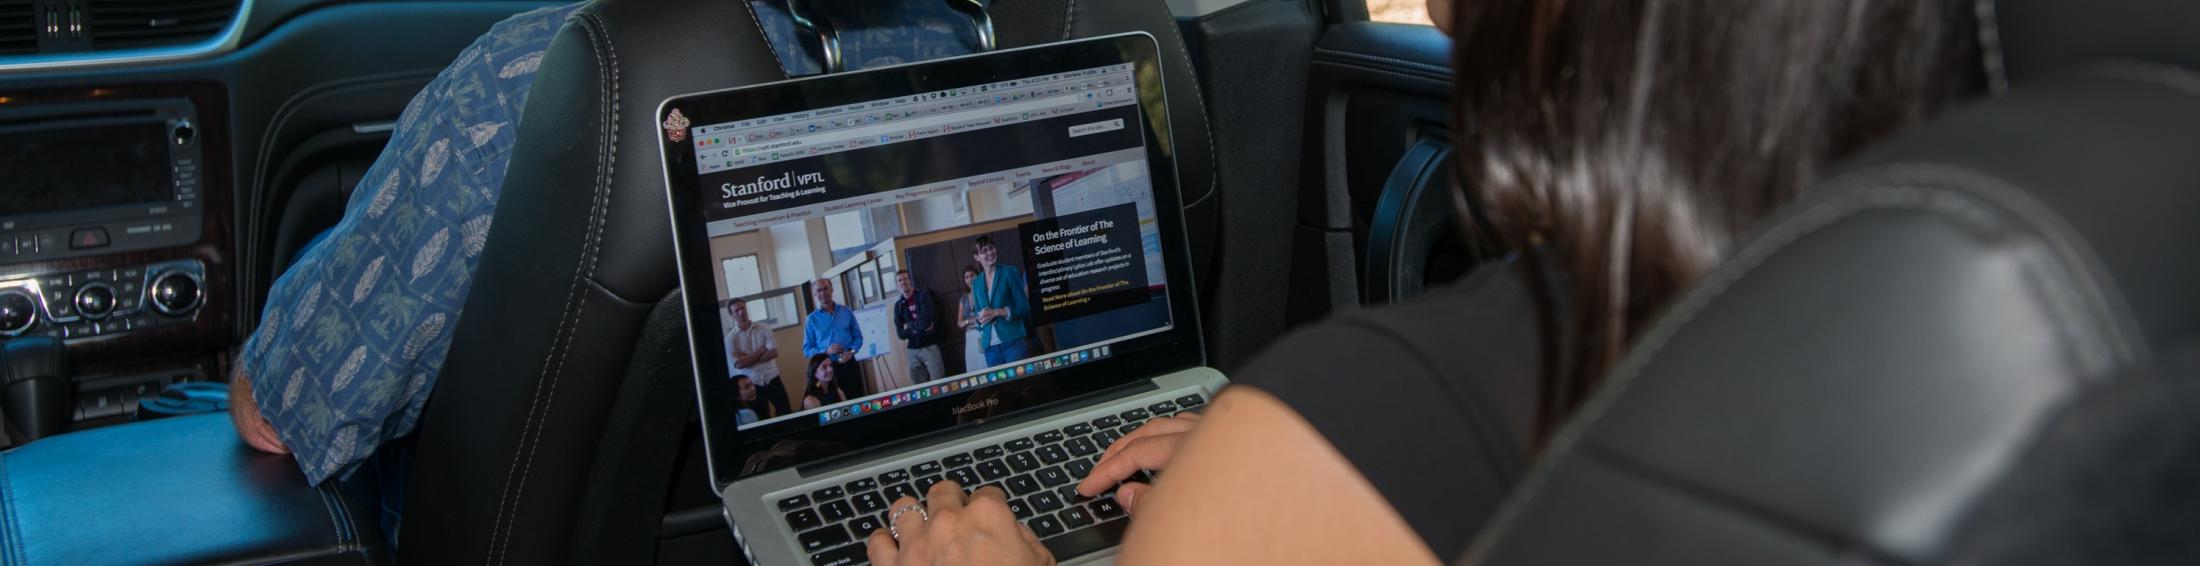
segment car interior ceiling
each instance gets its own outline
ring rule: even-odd
[[[407,522],[403,546],[382,538],[372,508],[332,482],[309,486],[293,462],[244,447],[223,412],[229,375],[285,270],[341,219],[412,99],[493,23],[530,10],[567,4],[532,0],[0,0],[0,152],[5,206],[0,206],[0,514],[0,563],[352,563],[425,562],[746,564],[705,455],[655,137],[600,133],[657,131],[656,104],[669,96],[786,79],[781,58],[824,55],[776,52],[747,4],[790,0],[594,0],[595,20],[562,28],[528,107],[566,128],[518,142],[499,217],[491,236],[466,309],[418,435]],[[2136,437],[2189,409],[2194,387],[2154,384],[2191,373],[2199,287],[2200,169],[2199,8],[2138,0],[2000,1],[1995,93],[1845,163],[1836,188],[1877,198],[1805,200],[1779,222],[1811,225],[1774,244],[1758,241],[1655,325],[1656,347],[1637,347],[1584,417],[1569,423],[1470,552],[1478,563],[1997,563],[2025,555],[2009,533],[2048,528],[2022,511],[2067,501],[2085,460],[2147,456]],[[1432,25],[1370,21],[1366,0],[983,0],[1002,49],[1140,30],[1160,44],[1207,364],[1229,373],[1299,326],[1434,290],[1507,253],[1470,236],[1453,198],[1453,167],[1473,136],[1452,124],[1452,40]],[[2024,369],[2007,379],[1920,383],[1981,368]],[[538,473],[518,495],[504,489],[521,453]],[[537,400],[545,376],[573,376],[556,405]],[[123,31],[146,13],[186,24]],[[2106,502],[2145,499],[2091,484]],[[1830,328],[1795,328],[1800,320],[1845,320]],[[1953,292],[1930,281],[1979,281]]]

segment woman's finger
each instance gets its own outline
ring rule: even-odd
[[[950,479],[937,482],[928,490],[926,506],[932,514],[936,515],[946,511],[963,507],[966,497],[962,486]]]
[[[1007,497],[1006,491],[995,485],[988,485],[978,489],[970,494],[968,500],[964,503],[967,505],[975,505],[981,499],[989,499],[1000,504],[1006,509]]]
[[[1136,501],[1150,489],[1150,485],[1141,482],[1126,483],[1117,488],[1115,495],[1117,501],[1127,513],[1136,514]]]
[[[1149,421],[1111,444],[1102,454],[1101,460],[1106,459],[1131,441],[1156,435],[1179,434],[1191,431],[1197,424],[1197,418],[1168,417]]]
[[[872,533],[866,540],[868,558],[870,563],[875,566],[897,566],[899,558],[899,550],[897,542],[886,530],[882,529]]]
[[[902,496],[889,505],[887,515],[887,526],[898,531],[903,539],[907,539],[925,531],[928,525],[923,503],[910,496]],[[895,540],[890,532],[887,540]],[[899,548],[899,541],[895,541],[897,552]],[[896,512],[907,508],[907,511]]]
[[[1098,496],[1110,487],[1142,470],[1159,469],[1167,463],[1186,434],[1170,434],[1147,437],[1125,442],[1118,442],[1115,448],[1122,449],[1102,458],[1079,485],[1078,493],[1088,496]]]

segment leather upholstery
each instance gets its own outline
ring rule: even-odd
[[[636,348],[651,309],[677,286],[654,115],[658,102],[673,95],[783,79],[782,71],[746,2],[714,0],[600,0],[582,10],[559,32],[538,72],[495,220],[444,370],[421,425],[401,551],[406,562],[516,564],[641,561],[636,554],[588,542],[613,535],[626,541],[633,530],[658,526],[598,521],[599,510],[632,506],[608,499],[628,496],[606,486],[670,475],[669,460],[629,458],[612,449],[625,434],[659,427],[618,417],[649,403],[624,399],[624,381],[661,378],[664,359],[684,368],[685,355],[661,347]],[[1174,33],[1166,11],[1156,2],[1067,3],[1077,7],[1057,24],[1077,35],[1151,29],[1168,52]],[[1170,94],[1182,162],[1208,161],[1204,137],[1188,144],[1184,131],[1202,131],[1196,91],[1186,66],[1170,60]],[[685,424],[688,413],[663,411],[642,416]],[[1186,186],[1212,184],[1206,177],[1185,176]]]
[[[2133,377],[2158,346],[2189,343],[2200,326],[2200,262],[2193,261],[2200,230],[2200,90],[2191,76],[2169,68],[2124,65],[2029,78],[2006,95],[1951,114],[1872,151],[1778,220],[1660,317],[1577,419],[1568,425],[1468,556],[1490,564],[1600,563],[1675,564],[1801,563],[1912,564],[1944,561],[1983,501],[2012,476],[2036,439],[2078,398]]]
[[[1979,0],[1980,7],[1990,8],[1994,15],[1989,53],[1998,53],[2010,81],[2020,84],[2034,78],[2043,78],[2070,67],[2111,60],[2147,61],[2200,69],[2200,35],[2192,32],[2200,19],[2200,3],[2156,0]]]
[[[578,531],[583,494],[592,483],[624,481],[623,473],[668,474],[669,470],[630,469],[594,474],[599,442],[648,310],[676,284],[653,115],[658,102],[675,94],[779,80],[783,77],[745,2],[605,0],[583,9],[558,33],[539,71],[492,228],[444,370],[423,420],[407,503],[403,560],[416,563],[545,564],[569,561],[576,541],[595,535]]]
[[[1201,306],[1210,319],[1230,319],[1256,309],[1253,305],[1224,307],[1212,291],[1228,258],[1220,257],[1224,205],[1220,196],[1225,181],[1219,177],[1215,137],[1206,103],[1207,95],[1185,42],[1166,4],[1159,0],[1074,1],[1070,0],[990,0],[988,11],[994,18],[999,47],[1019,47],[1140,30],[1151,34],[1158,43],[1174,141],[1175,157],[1195,280],[1202,289]],[[1225,341],[1217,333],[1225,324],[1204,324],[1209,346]],[[1261,270],[1275,261],[1236,266]],[[1271,305],[1260,305],[1256,308],[1273,310]]]
[[[174,564],[178,563],[373,564],[385,562],[377,527],[344,497],[336,481],[310,488],[290,457],[259,454],[238,441],[227,414],[213,414],[160,420],[58,435],[0,453],[0,564]]]

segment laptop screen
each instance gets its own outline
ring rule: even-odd
[[[740,431],[794,420],[829,426],[1122,355],[1127,341],[1173,328],[1162,235],[1134,64],[1116,63],[715,123],[690,122],[685,131],[703,198],[693,200],[707,236],[726,379],[737,393],[731,412]]]

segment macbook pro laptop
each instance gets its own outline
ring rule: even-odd
[[[864,563],[866,536],[885,525],[890,503],[950,478],[969,489],[999,484],[1017,515],[1064,564],[1108,562],[1129,518],[1112,497],[1082,498],[1073,490],[1108,445],[1149,419],[1199,408],[1227,382],[1204,362],[1159,58],[1153,37],[1136,33],[673,97],[658,108],[667,186],[710,473],[736,537],[756,565]]]

